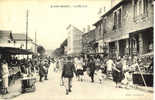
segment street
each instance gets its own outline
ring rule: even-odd
[[[14,100],[36,100],[34,99],[41,100],[62,100],[66,99],[69,100],[73,100],[77,99],[77,100],[81,99],[92,100],[98,100],[96,99],[103,100],[142,100],[152,100],[153,96],[153,93],[150,93],[148,92],[135,89],[129,89],[119,88],[115,88],[115,84],[111,81],[113,80],[105,80],[102,84],[96,83],[98,82],[93,83],[87,82],[78,82],[74,76],[72,92],[68,95],[65,95],[65,88],[62,86],[60,86],[60,73],[55,73],[52,68],[53,66],[53,64],[52,64],[49,70],[49,80],[41,82],[42,83],[38,82],[36,84],[36,91],[31,93],[19,94],[15,96],[13,97],[15,98],[7,98],[5,99]]]

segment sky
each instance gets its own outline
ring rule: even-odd
[[[110,0],[80,0],[51,0],[0,0],[0,30],[10,30],[14,33],[21,33],[25,34],[26,30],[26,11],[28,10],[29,14],[28,21],[28,36],[32,38],[34,41],[35,35],[35,31],[37,35],[37,42],[39,45],[43,45],[46,49],[53,49],[58,48],[63,41],[67,38],[67,33],[66,29],[68,25],[72,25],[82,30],[88,26],[93,24],[98,20],[100,15],[98,13],[100,8],[105,8],[105,12],[106,11],[111,7],[111,3]],[[119,0],[114,0],[117,1]],[[102,12],[103,14],[103,9]]]

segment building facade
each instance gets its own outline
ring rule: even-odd
[[[92,30],[91,30],[88,32],[82,35],[82,46],[83,50],[82,48],[83,53],[89,54],[90,53],[95,53],[95,45],[94,47],[95,41],[95,29],[94,29]]]
[[[67,44],[68,42],[67,47],[68,51],[67,49],[67,54],[72,55],[76,55],[82,53],[82,38],[83,32],[78,29],[72,25],[69,25],[67,28],[67,36],[68,34],[67,39]]]
[[[13,40],[12,33],[11,31],[7,31],[1,30],[0,33],[0,47],[14,47],[14,40],[13,42],[12,38]]]
[[[142,55],[149,52],[153,51],[153,5],[153,0],[123,0],[120,2],[103,15],[101,20],[94,24],[96,27],[96,42],[98,42],[98,48],[98,52],[102,52],[102,50],[99,50],[100,47],[99,44],[104,45],[102,46],[107,45],[108,49],[108,51],[111,57],[115,57],[127,55],[132,55],[130,56],[137,55]],[[98,41],[103,40],[103,43]]]

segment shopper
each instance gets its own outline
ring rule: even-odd
[[[90,74],[88,75],[91,77],[91,81],[93,84],[94,80],[94,75],[96,68],[95,67],[95,63],[93,59],[94,58],[90,58],[88,64],[88,66],[90,70]]]
[[[110,58],[106,61],[106,65],[107,69],[106,67],[107,78],[111,76],[112,72],[112,67],[115,66],[115,65],[112,59]]]
[[[66,95],[70,94],[68,93],[71,92],[72,84],[72,79],[74,75],[74,72],[76,75],[76,70],[74,65],[71,61],[71,57],[69,57],[67,58],[68,62],[65,64],[64,65],[62,71],[63,71],[64,83],[64,85],[66,89]]]
[[[116,84],[116,89],[117,87],[121,88],[121,82],[123,78],[123,66],[120,59],[119,58],[116,62],[116,65],[112,67],[113,73],[112,71],[113,80]]]
[[[5,59],[2,59],[2,61],[1,68],[2,66],[1,70],[2,76],[2,80],[3,84],[4,94],[7,94],[8,92],[8,79],[9,75],[8,64]]]
[[[83,62],[81,58],[82,57],[78,57],[78,58],[75,63],[76,69],[77,69],[77,73],[78,81],[83,81],[82,77],[83,75]]]
[[[42,60],[39,65],[39,73],[40,79],[39,80],[41,83],[44,76],[45,76],[46,70],[45,71],[46,67],[44,66],[44,62]]]

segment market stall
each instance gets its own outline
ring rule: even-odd
[[[14,84],[16,80],[20,78],[21,68],[20,64],[21,62],[22,61],[18,59],[18,56],[21,55],[28,55],[33,53],[29,51],[24,49],[13,47],[0,47],[0,59],[6,59],[8,64],[9,75],[8,79],[10,80],[8,82],[9,86]],[[2,81],[3,81],[0,76],[0,88],[3,88]]]
[[[153,68],[154,70],[153,61],[153,55],[154,55],[152,51],[151,53],[149,53],[145,54],[140,57],[139,65],[139,69],[138,67],[135,72],[133,74],[133,83],[136,84],[144,86],[148,86],[153,87],[153,76],[154,78],[153,73]]]

